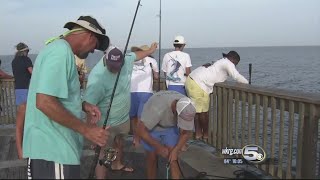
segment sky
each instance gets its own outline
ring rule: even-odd
[[[187,43],[186,48],[217,47],[239,47],[262,46],[291,46],[320,45],[320,0],[161,0],[161,48],[172,48],[172,43],[176,35],[183,35]],[[124,48],[128,37],[138,0],[13,0],[0,0],[0,55],[14,54],[16,43],[25,42],[31,49],[31,53],[38,53],[44,46],[44,42],[48,39],[59,35],[66,31],[63,27],[67,21],[76,21],[80,15],[90,15],[94,17],[105,27],[112,44]],[[150,44],[154,42],[159,42],[159,24],[160,0],[142,0],[138,12],[128,46]]]

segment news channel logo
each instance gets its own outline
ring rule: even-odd
[[[241,155],[242,157],[242,159],[232,159],[234,158],[224,160],[225,164],[242,164],[244,163],[243,158],[246,162],[250,163],[254,163],[257,164],[261,163],[266,159],[266,155],[265,150],[261,147],[257,145],[253,144],[250,144],[245,146],[241,149],[235,148],[227,148],[222,149],[222,154],[231,156],[236,155]]]
[[[242,156],[246,161],[251,162],[256,164],[261,163],[266,159],[266,155],[265,150],[261,147],[257,145],[253,144],[249,144],[251,145],[247,145],[242,148]]]

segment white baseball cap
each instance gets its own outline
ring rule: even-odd
[[[176,105],[176,109],[178,114],[177,126],[182,129],[185,130],[193,130],[194,128],[194,119],[196,112],[195,104],[194,103],[191,99],[187,97],[183,97],[178,101]]]
[[[178,36],[175,37],[173,44],[186,44],[186,42],[183,36],[178,35]]]

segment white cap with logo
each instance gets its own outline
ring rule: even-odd
[[[183,36],[178,35],[178,36],[175,37],[173,44],[186,44],[186,42]]]

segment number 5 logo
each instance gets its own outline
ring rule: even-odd
[[[266,158],[266,154],[265,152],[260,146],[256,145],[247,145],[243,147],[242,151],[242,155],[244,159],[250,162],[256,163],[260,163],[261,162]]]

